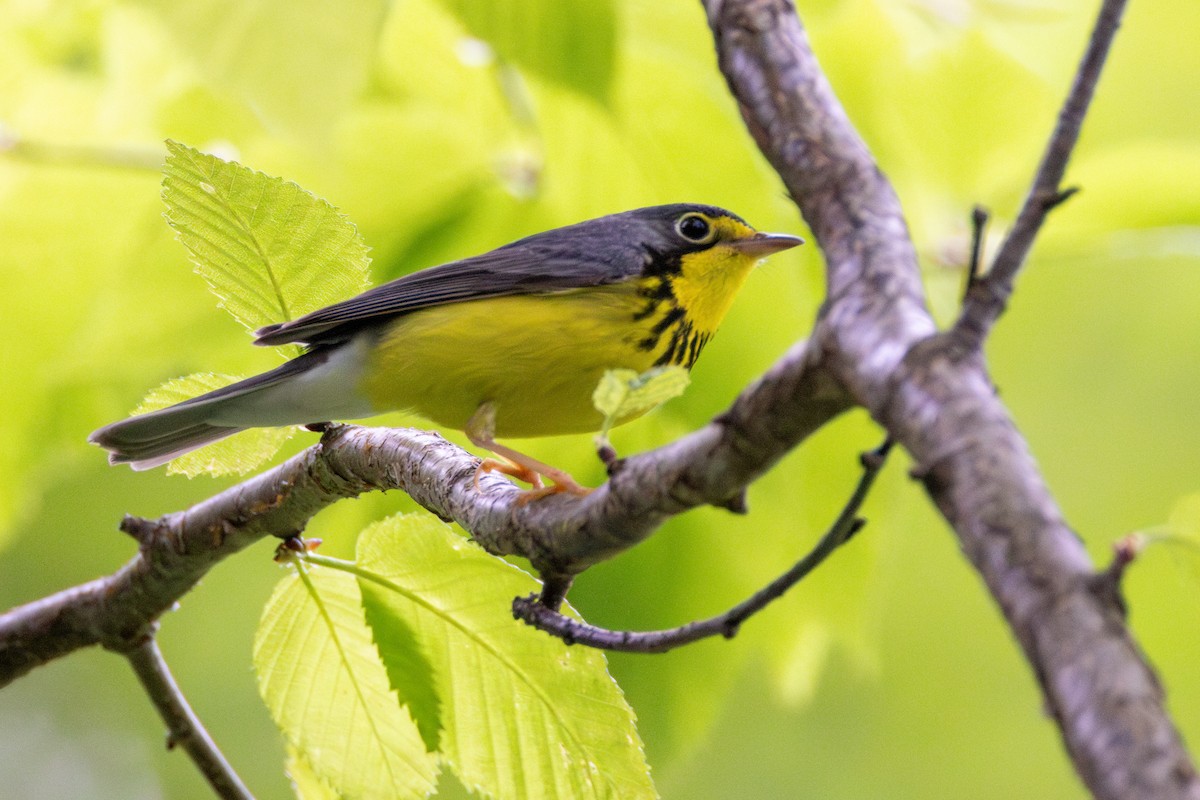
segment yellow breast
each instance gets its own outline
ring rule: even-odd
[[[441,425],[461,430],[482,403],[492,402],[497,408],[495,433],[499,437],[530,437],[596,431],[603,420],[592,404],[592,393],[607,369],[624,368],[642,372],[656,365],[677,364],[690,368],[728,309],[754,261],[719,246],[684,260],[675,270],[619,284],[550,294],[493,298],[429,308],[400,317],[385,328],[370,353],[361,387],[377,411],[410,410]]]
[[[407,409],[444,426],[461,429],[482,403],[491,401],[497,406],[496,435],[503,437],[539,436],[598,430],[602,419],[591,403],[591,394],[606,369],[626,368],[644,371],[652,365],[655,354],[632,345],[629,340],[637,333],[647,333],[650,326],[631,322],[638,303],[634,286],[617,286],[538,296],[519,296],[480,300],[427,309],[402,317],[389,325],[370,356],[362,388],[378,410]]]

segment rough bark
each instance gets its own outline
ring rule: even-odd
[[[814,336],[823,348],[822,363],[916,461],[916,472],[1005,615],[1038,680],[1077,771],[1096,797],[1106,798],[1200,798],[1200,779],[1163,704],[1162,688],[1130,635],[1114,592],[1095,571],[1081,543],[1063,519],[1025,443],[993,389],[980,347],[1046,214],[1063,196],[1059,183],[1124,3],[1107,2],[1021,217],[1002,249],[995,273],[976,284],[960,323],[947,333],[937,333],[922,301],[918,266],[896,196],[845,115],[824,78],[789,0],[709,0],[706,4],[723,71],[755,139],[801,209],[827,259],[829,298]]]
[[[1113,572],[1098,574],[1058,509],[1021,436],[993,389],[981,347],[1012,289],[1012,282],[1048,211],[1065,197],[1059,183],[1119,17],[1122,0],[1106,0],[1080,71],[1017,225],[991,272],[973,285],[958,324],[939,333],[925,307],[917,260],[897,197],[833,95],[789,0],[705,0],[721,66],[750,130],[808,221],[826,258],[829,294],[811,338],[796,346],[712,424],[667,446],[617,463],[607,484],[586,498],[560,496],[521,506],[511,484],[490,475],[474,490],[476,459],[433,433],[332,426],[316,448],[188,510],[152,521],[129,518],[121,526],[139,541],[139,553],[117,573],[0,615],[0,686],[54,658],[96,643],[129,655],[152,635],[155,620],[219,561],[264,536],[298,534],[312,515],[332,502],[370,490],[402,489],[440,516],[457,521],[492,553],[526,555],[558,596],[581,570],[643,540],[671,515],[704,503],[741,510],[744,487],[820,426],[852,405],[862,405],[915,460],[917,475],[991,591],[1036,675],[1072,759],[1085,784],[1100,798],[1200,798],[1197,773],[1163,705],[1162,690],[1126,628]]]

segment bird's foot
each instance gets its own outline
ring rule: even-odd
[[[532,488],[521,493],[516,500],[519,506],[546,496],[565,492],[583,497],[593,490],[580,485],[569,474],[495,441],[495,405],[489,402],[482,405],[468,422],[465,432],[472,443],[488,450],[500,458],[484,458],[475,471],[475,488],[479,489],[479,481],[482,474],[493,471],[508,475],[529,484]],[[552,485],[545,485],[543,478],[548,479]]]
[[[476,490],[480,489],[479,480],[482,475],[491,472],[498,472],[529,484],[536,490],[542,489],[544,485],[540,474],[536,471],[527,466],[504,459],[484,458],[476,469],[474,481]]]
[[[533,488],[521,492],[516,501],[520,506],[554,494],[569,493],[578,496],[585,496],[594,490],[581,485],[569,474],[561,470],[539,464],[540,470],[530,465],[517,463],[504,459],[487,458],[482,460],[475,472],[475,486],[478,491],[480,477],[487,472],[499,472],[529,484]],[[548,485],[544,483],[543,476],[552,482]]]

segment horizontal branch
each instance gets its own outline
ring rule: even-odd
[[[139,541],[139,553],[117,573],[0,614],[0,686],[55,658],[96,643],[122,652],[147,636],[154,621],[197,583],[214,564],[266,536],[287,537],[299,534],[313,515],[334,502],[370,491],[401,489],[439,516],[460,523],[483,547],[496,554],[525,556],[552,582],[573,574],[644,539],[668,517],[702,504],[736,507],[745,487],[808,435],[849,406],[847,397],[814,361],[815,350],[802,342],[786,354],[764,377],[743,392],[723,415],[702,429],[662,448],[616,462],[610,481],[585,498],[559,495],[521,506],[518,489],[500,476],[483,475],[480,492],[473,486],[478,459],[433,432],[331,425],[320,443],[272,469],[185,510],[151,521],[128,517],[121,526]]]
[[[192,588],[212,566],[265,536],[300,532],[315,512],[346,495],[343,481],[331,473],[319,447],[307,450],[282,465],[231,488],[186,510],[151,521],[126,516],[120,527],[139,542],[138,553],[116,573],[26,604],[0,615],[0,687],[40,665],[78,649],[98,644],[122,653],[151,634],[154,621]]]
[[[432,469],[404,452],[413,448],[392,435],[377,444],[338,449],[333,468],[357,475],[386,475],[392,484],[385,488],[400,488],[437,515],[460,523],[489,553],[527,557],[546,579],[573,575],[644,540],[671,516],[701,505],[739,508],[744,489],[798,443],[848,407],[848,397],[813,360],[820,354],[803,341],[787,353],[759,380],[741,393],[729,409],[704,428],[651,452],[619,460],[612,465],[609,481],[584,498],[561,494],[521,506],[516,500],[518,492],[507,480],[486,476],[480,482],[487,491],[481,497],[472,484],[477,460],[469,456],[453,469]],[[364,429],[346,429],[352,437]]]

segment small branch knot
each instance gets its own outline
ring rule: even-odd
[[[152,621],[134,629],[128,630],[106,632],[102,637],[100,643],[103,648],[112,652],[122,655],[127,655],[144,647],[155,635],[159,627],[157,621]]]
[[[606,440],[597,444],[597,456],[605,466],[607,476],[611,478],[618,474],[625,465],[624,459],[620,458],[617,452],[610,442]]]
[[[714,503],[714,505],[739,515],[745,515],[749,513],[749,509],[746,490],[744,488],[732,496],[721,502]]]
[[[158,530],[158,524],[154,521],[126,513],[119,525],[119,530],[129,535],[136,540],[141,547],[146,547],[152,542]]]
[[[1054,209],[1068,200],[1080,191],[1080,187],[1070,187],[1046,193],[1040,199],[1046,212]]]
[[[1127,615],[1127,608],[1121,588],[1121,584],[1126,570],[1145,546],[1144,538],[1137,534],[1130,534],[1113,543],[1113,558],[1108,567],[1092,576],[1089,581],[1089,590],[1108,606],[1117,611],[1124,619]]]

